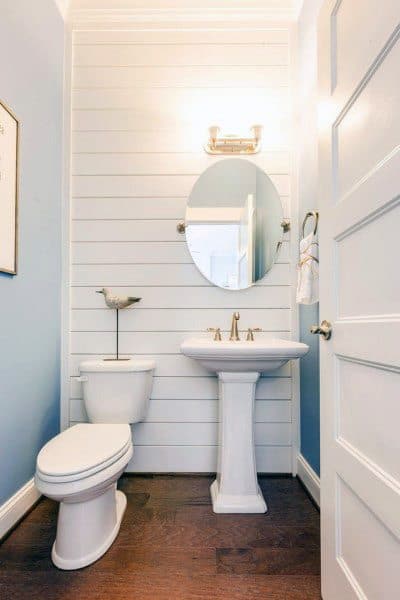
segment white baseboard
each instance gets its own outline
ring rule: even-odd
[[[36,488],[34,484],[34,479],[32,478],[9,499],[0,508],[0,539],[18,522],[40,497],[40,493]]]
[[[297,475],[312,497],[317,505],[320,506],[320,479],[313,469],[300,453],[297,457]]]

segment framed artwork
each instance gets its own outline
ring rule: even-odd
[[[17,214],[18,192],[18,148],[19,126],[18,121],[9,108],[0,101],[0,271],[6,273],[14,275],[17,273]]]

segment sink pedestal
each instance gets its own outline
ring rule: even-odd
[[[309,349],[307,345],[289,340],[262,338],[255,340],[212,340],[208,338],[191,338],[182,343],[181,350],[184,355],[199,361],[202,366],[219,376],[219,408],[220,416],[217,478],[211,487],[211,491],[214,513],[263,513],[267,511],[266,503],[258,486],[254,442],[254,419],[255,387],[261,373],[270,372],[280,368],[290,360],[299,358],[307,353]]]
[[[214,513],[264,513],[268,510],[258,485],[254,441],[254,415],[255,387],[260,375],[258,372],[219,372],[219,440],[217,478],[211,486],[211,493]]]

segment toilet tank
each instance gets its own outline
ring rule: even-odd
[[[155,363],[149,360],[138,360],[131,358],[124,360],[96,360],[81,362],[80,367],[80,374],[79,381],[81,381],[85,408],[90,422],[95,423],[133,423],[141,421],[145,418],[151,393]]]

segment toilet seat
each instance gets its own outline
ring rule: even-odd
[[[82,480],[108,468],[125,455],[131,451],[132,446],[130,426],[126,424],[85,424],[76,425],[62,432],[46,444],[39,453],[37,460],[37,469],[36,473],[40,480],[51,483],[64,483]]]
[[[83,426],[76,426],[60,434],[56,444],[49,443],[49,452],[55,448],[63,460],[63,468],[56,469],[45,452],[39,459],[35,477],[36,487],[42,494],[60,503],[57,527],[57,534],[51,553],[53,563],[60,569],[69,570],[82,568],[95,561],[103,555],[113,542],[118,533],[127,502],[125,495],[116,488],[117,482],[133,455],[133,446],[131,441],[130,426],[85,424],[82,431],[66,433]],[[103,435],[103,453],[95,453],[98,436]],[[39,465],[48,471],[60,473],[55,475],[40,472]],[[89,451],[87,456],[80,457],[78,452],[85,449]],[[69,451],[70,455],[67,460],[63,454]],[[78,441],[73,451],[72,441]],[[87,433],[82,443],[82,433]],[[61,472],[67,470],[67,476]],[[125,445],[126,435],[129,438]],[[85,466],[86,470],[79,470]]]

